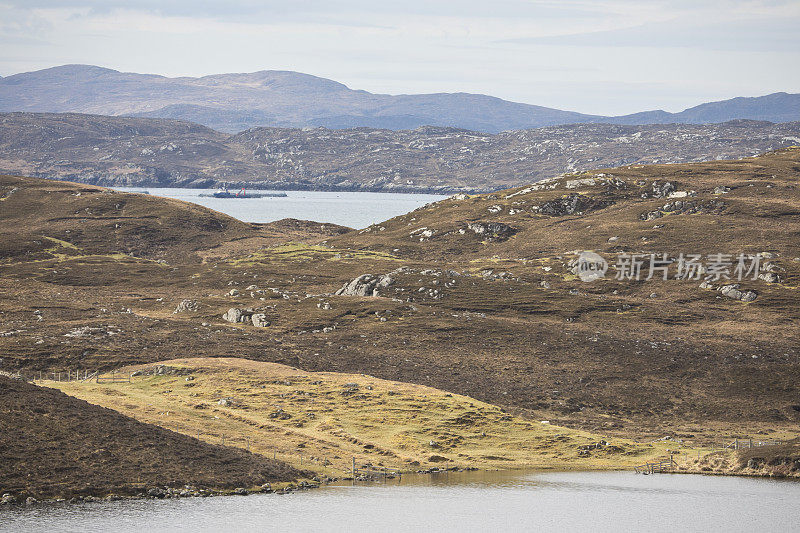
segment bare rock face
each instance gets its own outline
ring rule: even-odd
[[[605,207],[610,203],[602,201],[576,193],[570,193],[559,198],[547,201],[535,210],[540,214],[551,216],[562,216],[580,214]]]
[[[188,299],[183,299],[178,305],[173,313],[176,314],[186,312],[195,312],[199,310],[199,305],[197,301],[192,300]]]
[[[722,286],[718,289],[722,295],[730,298],[739,300],[743,302],[750,302],[755,300],[758,295],[755,291],[749,290],[741,290],[739,284],[730,284]]]
[[[388,287],[394,283],[394,279],[388,275],[378,275],[364,274],[346,283],[335,293],[336,295],[359,296],[371,296],[376,297],[380,296],[380,290]]]
[[[468,229],[472,231],[483,239],[491,241],[504,241],[514,234],[517,230],[506,224],[497,222],[474,222],[467,225]]]
[[[256,327],[268,327],[271,323],[267,319],[266,315],[262,313],[254,313],[251,317],[252,324]]]

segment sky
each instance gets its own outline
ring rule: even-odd
[[[800,1],[683,0],[517,1],[505,0],[411,0],[384,2],[377,0],[0,0],[0,76],[72,63],[92,64],[122,71],[187,76],[266,70],[293,70],[333,79],[355,89],[392,94],[467,92],[487,94],[519,102],[595,114],[614,115],[654,109],[677,111],[700,103],[740,96],[755,96],[781,91],[800,93]]]

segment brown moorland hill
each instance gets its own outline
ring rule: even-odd
[[[169,266],[130,256],[91,256],[67,237],[35,258],[12,253],[0,265],[1,347],[6,367],[31,372],[114,366],[196,356],[241,357],[290,365],[305,370],[361,373],[456,392],[559,424],[612,433],[706,439],[752,434],[798,433],[800,365],[800,294],[800,217],[800,149],[786,149],[748,160],[696,164],[624,167],[578,174],[489,195],[457,196],[360,231],[329,237],[325,244],[287,242],[265,248],[207,245],[216,252],[201,262],[179,253]],[[617,262],[632,254],[701,254],[704,265],[712,253],[730,254],[732,277],[738,253],[760,261],[760,278],[743,280],[676,279],[676,264],[669,265],[669,279],[615,279]],[[583,283],[569,265],[580,250],[595,250],[611,264],[605,279]],[[19,226],[15,247],[30,246],[47,227],[35,211],[25,211],[31,227]],[[231,308],[262,315],[268,326],[228,322],[221,317]],[[379,288],[371,281],[350,285],[351,295],[333,293],[359,275],[389,276]],[[155,220],[171,209],[167,201],[150,198]],[[175,312],[184,298],[198,305]],[[106,222],[84,219],[85,227]],[[154,222],[154,231],[173,231]],[[28,179],[34,192],[41,181]],[[198,207],[198,218],[212,215]]]
[[[18,258],[33,260],[49,257],[54,248],[59,256],[123,254],[144,259],[186,262],[198,261],[202,255],[214,254],[216,249],[225,243],[227,250],[257,249],[262,246],[292,239],[309,239],[339,234],[349,229],[331,224],[313,224],[289,219],[269,224],[250,224],[194,204],[145,194],[122,193],[101,187],[46,180],[6,176],[0,176],[0,260]],[[37,235],[36,240],[27,239],[31,235]]]
[[[240,487],[254,488],[268,482],[287,482],[299,478],[303,473],[283,463],[235,448],[214,445],[124,416],[115,411],[96,406],[54,390],[0,376],[0,492],[26,497],[67,498],[75,496],[140,495],[152,488],[193,486],[197,490],[228,490]]]

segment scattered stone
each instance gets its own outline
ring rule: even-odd
[[[267,316],[262,313],[254,313],[251,318],[253,326],[258,327],[268,327],[271,323],[267,320]]]
[[[243,317],[244,319],[244,314],[242,310],[237,308],[231,308],[221,317],[225,320],[232,323],[237,323],[244,322]]]
[[[268,416],[272,419],[287,420],[292,418],[292,417],[289,413],[285,412],[282,408],[278,408],[278,409],[270,413]]]
[[[568,180],[565,183],[565,189],[573,189],[578,188],[582,186],[592,186],[596,184],[596,180],[593,178],[580,178],[582,179]]]
[[[729,298],[736,299],[745,302],[752,302],[757,298],[758,294],[757,292],[750,290],[741,290],[739,284],[730,284],[722,286],[718,289],[721,294]]]
[[[197,301],[188,299],[183,299],[178,305],[173,313],[176,314],[186,312],[195,312],[199,310],[199,305]]]
[[[378,275],[364,274],[346,283],[335,293],[336,295],[359,296],[365,296],[380,297],[380,289],[384,289],[394,284],[394,279],[388,275]]]
[[[228,296],[235,297],[240,295],[240,292],[236,289],[234,288],[229,291]]]
[[[663,182],[663,183],[657,180],[652,183],[652,192],[648,195],[642,195],[645,197],[659,198],[663,198],[667,197],[671,193],[675,192],[676,188],[671,182]]]
[[[163,489],[158,487],[153,487],[148,490],[147,493],[148,496],[161,499],[165,498],[167,496],[167,492]]]
[[[767,283],[780,283],[780,277],[776,273],[772,272],[764,272],[758,275],[758,279],[765,281]]]

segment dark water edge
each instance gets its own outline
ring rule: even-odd
[[[149,533],[164,531],[421,531],[671,531],[797,531],[800,526],[800,484],[791,481],[715,476],[697,476],[666,474],[643,476],[627,472],[580,472],[481,471],[430,475],[404,475],[402,480],[388,480],[384,483],[350,483],[283,495],[261,495],[165,500],[132,500],[86,504],[48,504],[0,510],[0,531],[145,531]]]

